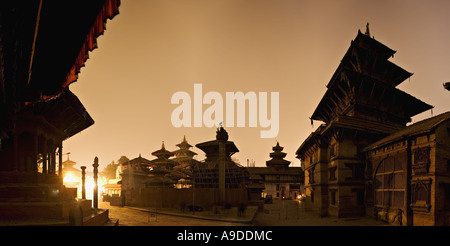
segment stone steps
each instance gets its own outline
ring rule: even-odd
[[[25,184],[0,184],[0,202],[38,202],[53,201],[66,200],[75,198],[76,194],[76,190],[73,188],[67,188],[63,185],[45,184],[41,185],[37,184],[32,184],[29,183]]]
[[[0,220],[18,220],[41,219],[59,219],[63,218],[68,217],[70,209],[71,203],[69,202],[0,202]]]

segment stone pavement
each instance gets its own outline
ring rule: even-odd
[[[244,216],[239,216],[236,208],[225,210],[220,210],[218,214],[211,211],[196,212],[194,213],[188,211],[184,212],[164,209],[160,209],[124,206],[126,207],[111,206],[106,202],[100,202],[99,207],[103,209],[109,209],[109,217],[113,219],[119,219],[119,226],[249,226],[253,225],[258,226],[387,226],[390,224],[364,217],[349,218],[321,217],[312,213],[303,207],[299,201],[294,201],[290,200],[280,201],[275,200],[273,204],[265,204],[263,211],[257,211],[256,207],[248,207],[245,212]]]
[[[99,208],[105,209],[109,209],[109,217],[112,219],[119,219],[119,226],[246,226],[251,225],[251,219],[249,220],[247,216],[240,219],[233,220],[232,215],[231,218],[227,218],[225,214],[216,215],[215,218],[207,215],[213,212],[195,212],[195,215],[191,212],[179,213],[168,210],[149,208],[143,208],[124,206],[126,207],[111,206],[106,202],[99,202]]]
[[[300,201],[286,200],[282,201],[274,200],[273,204],[265,204],[262,212],[257,213],[253,222],[255,225],[264,226],[389,226],[389,224],[366,217],[341,218],[333,217],[321,217],[318,215],[312,213],[302,205]]]

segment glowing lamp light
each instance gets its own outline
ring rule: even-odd
[[[75,177],[71,174],[73,173],[68,173],[64,176],[63,181],[65,183],[75,183],[80,181]]]

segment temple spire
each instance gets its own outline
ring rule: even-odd
[[[287,154],[281,151],[284,149],[284,148],[280,146],[278,140],[277,143],[272,149],[273,151],[274,152],[270,153],[271,160],[265,162],[268,167],[276,168],[274,169],[287,168],[290,164],[291,162],[284,159],[284,158]]]
[[[365,35],[368,35],[366,36],[371,37],[370,34],[369,26],[369,22],[367,22],[366,27]]]
[[[175,154],[173,154],[173,153],[165,149],[164,141],[162,141],[162,144],[161,149],[156,151],[152,152],[152,155],[157,157],[158,158],[163,158],[168,159]]]

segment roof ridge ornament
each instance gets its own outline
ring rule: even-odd
[[[365,35],[368,35],[366,36],[371,37],[370,34],[369,26],[369,22],[367,22],[366,27]]]
[[[445,82],[443,85],[445,89],[450,91],[450,82]]]

